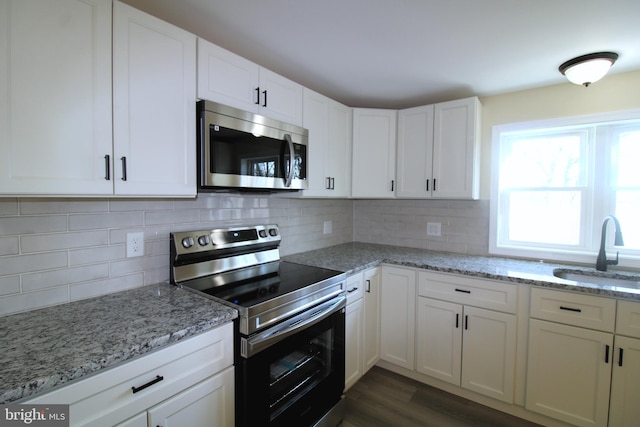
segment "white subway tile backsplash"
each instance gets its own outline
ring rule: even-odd
[[[13,276],[0,276],[0,296],[20,293],[20,276],[15,275]]]
[[[69,249],[104,245],[108,244],[108,235],[106,230],[99,230],[97,231],[75,232],[49,234],[43,234],[22,236],[20,240],[21,252],[25,253],[49,251],[60,249]]]
[[[54,287],[93,280],[101,279],[109,277],[109,263],[103,263],[58,270],[52,270],[41,272],[22,274],[22,291],[27,292]]]
[[[0,198],[0,315],[34,309],[169,280],[169,232],[200,228],[204,229],[267,223],[279,224],[282,236],[281,256],[353,241],[358,241],[475,254],[486,254],[488,245],[489,201],[395,200],[349,200],[288,198],[280,195],[259,195],[228,193],[200,194],[196,199],[152,200],[132,199],[28,199]],[[126,259],[125,245],[126,233],[141,230],[144,234],[145,256]],[[426,236],[426,222],[442,222],[442,236]],[[324,221],[332,221],[332,233],[324,235]]]
[[[16,235],[12,237],[0,237],[0,256],[5,255],[14,255],[19,253],[19,239]]]
[[[143,226],[143,212],[118,212],[114,213],[86,214],[69,214],[69,230],[79,230],[102,229],[130,227]]]

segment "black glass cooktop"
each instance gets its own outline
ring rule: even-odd
[[[262,303],[291,293],[342,274],[342,272],[323,268],[309,266],[283,261],[277,261],[256,266],[201,278],[182,283],[182,285],[199,291],[234,305],[245,307],[251,307]]]

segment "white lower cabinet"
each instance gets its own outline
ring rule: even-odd
[[[233,327],[230,323],[107,370],[55,390],[35,397],[23,403],[70,404],[70,423],[74,426],[118,426],[122,427],[153,426],[219,426],[230,427],[234,425]]]
[[[638,395],[638,386],[633,385],[631,389],[623,391],[627,386],[623,383],[612,384],[612,368],[614,382],[619,376],[618,369],[614,344],[614,330],[616,311],[616,300],[595,296],[534,288],[531,292],[531,318],[529,322],[529,342],[526,395],[526,409],[578,426],[608,426],[639,425],[621,423],[615,420],[617,415],[625,418],[624,411],[639,413],[633,406],[626,405],[620,394],[635,389],[636,403]],[[633,344],[629,352],[630,358],[626,376],[632,377],[634,353]],[[616,347],[629,344],[624,337],[615,337]],[[621,412],[609,418],[610,395],[612,411]]]
[[[462,304],[459,302],[473,302],[480,282],[476,280],[423,272],[419,272],[419,291],[416,333],[416,371],[508,403],[514,403],[514,393],[516,353],[516,331],[517,321],[515,315]],[[441,294],[447,288],[446,283],[454,285],[448,298],[452,301],[445,301],[421,295]],[[499,294],[508,295],[515,300],[515,288],[511,285],[486,282],[487,286],[502,287],[507,291]],[[486,300],[487,305],[492,305],[494,301]],[[465,280],[473,280],[470,287]]]
[[[345,391],[352,386],[372,367],[379,361],[379,294],[380,268],[373,268],[364,272],[350,276],[347,281],[347,300],[345,326],[346,343],[345,348]]]
[[[380,358],[403,368],[413,370],[415,363],[415,329],[416,271],[411,269],[384,266],[382,270],[381,299]]]

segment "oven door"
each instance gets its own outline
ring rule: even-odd
[[[311,426],[340,401],[344,388],[344,362],[345,320],[344,295],[333,301],[323,304],[332,307],[321,311],[318,307],[303,313],[304,317],[297,320],[298,324],[285,326],[277,325],[265,332],[259,333],[251,346],[256,352],[249,357],[236,357],[236,421],[238,426]],[[265,347],[261,345],[262,339],[269,339],[271,335],[275,342]],[[251,338],[243,338],[246,344]]]

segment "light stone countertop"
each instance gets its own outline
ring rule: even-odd
[[[351,274],[385,263],[394,265],[418,268],[439,272],[460,274],[482,278],[501,280],[561,290],[574,291],[596,295],[640,301],[640,290],[606,285],[598,285],[561,279],[553,276],[553,270],[557,268],[593,272],[594,268],[571,265],[483,256],[476,256],[383,245],[353,242],[331,247],[283,257],[283,260],[342,271]],[[629,272],[618,272],[622,278]],[[610,272],[616,271],[610,268]]]
[[[231,321],[237,317],[236,310],[177,287],[164,283],[0,318],[0,404],[18,401],[116,365]],[[611,297],[640,301],[640,290],[582,283],[557,278],[552,274],[555,268],[581,269],[590,271],[594,268],[493,257],[476,256],[355,242],[283,257],[287,261],[337,270],[352,274],[377,266],[382,263],[471,276]]]
[[[129,360],[232,321],[238,316],[236,310],[172,285],[164,283],[8,316],[0,317],[0,404],[12,402],[29,397]]]

